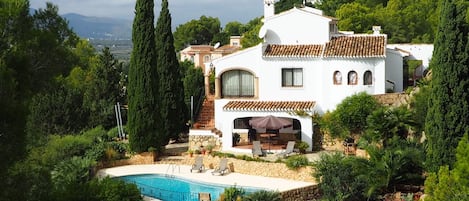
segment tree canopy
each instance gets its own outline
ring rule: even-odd
[[[451,170],[455,161],[455,150],[458,142],[464,133],[469,132],[469,44],[468,40],[469,30],[469,24],[467,20],[467,2],[460,0],[445,0],[441,2],[441,13],[439,26],[432,59],[430,66],[432,70],[431,90],[428,105],[429,106],[426,118],[425,131],[428,140],[427,147],[427,159],[426,163],[429,171],[436,172],[440,166],[448,165]]]
[[[148,148],[160,146],[158,137],[159,135],[160,122],[159,107],[159,102],[157,94],[159,93],[157,66],[156,60],[157,58],[155,43],[154,14],[153,10],[154,6],[153,0],[137,0],[135,7],[136,13],[134,20],[132,37],[133,47],[129,72],[128,99],[128,114],[129,142],[132,149],[137,152],[146,152]]]

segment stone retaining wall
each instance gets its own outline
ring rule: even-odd
[[[306,187],[283,192],[282,193],[281,191],[282,201],[297,201],[301,200],[308,201],[315,201],[320,200],[321,196],[320,190],[319,189],[317,185],[315,185]]]
[[[219,138],[217,135],[189,135],[189,142],[188,149],[191,150],[196,150],[200,148],[201,146],[205,147],[209,145],[215,146],[214,147],[215,151],[216,150],[220,149],[221,145]]]

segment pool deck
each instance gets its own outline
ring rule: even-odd
[[[226,174],[222,176],[211,175],[212,169],[207,169],[203,172],[199,173],[190,173],[191,166],[187,165],[161,164],[151,164],[147,165],[132,165],[103,169],[98,171],[97,176],[102,177],[108,176],[113,177],[141,174],[162,174],[173,175],[177,177],[197,181],[234,186],[234,185],[239,186],[261,188],[268,190],[281,192],[314,185],[316,184],[314,183],[277,178],[276,178],[242,174],[234,172]]]

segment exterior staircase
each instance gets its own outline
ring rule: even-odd
[[[208,96],[207,95],[203,103],[198,117],[193,126],[196,129],[205,129],[210,130],[215,129],[214,112],[214,98],[213,94]]]

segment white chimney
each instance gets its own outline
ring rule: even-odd
[[[275,0],[264,0],[264,19],[266,19],[274,15],[275,13],[275,8],[274,6]]]
[[[374,36],[375,35],[381,34],[380,33],[381,29],[381,26],[373,26],[372,28]]]

